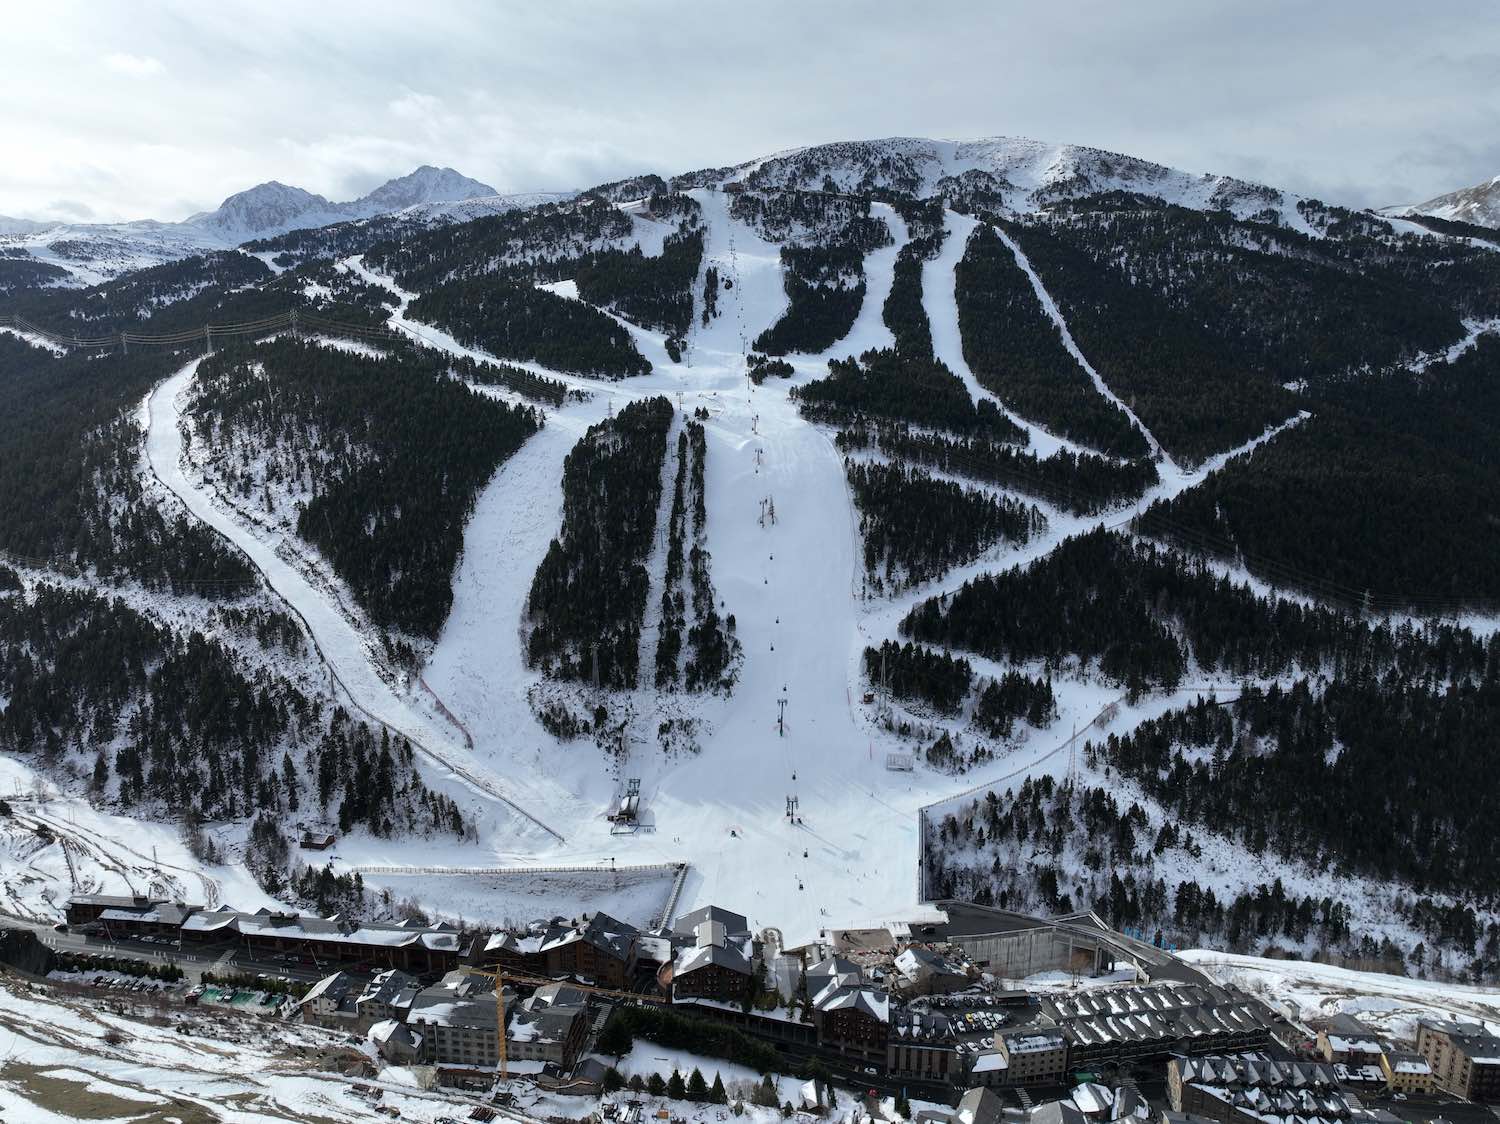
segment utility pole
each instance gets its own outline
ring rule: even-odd
[[[784,737],[784,716],[787,699],[783,697],[778,700],[779,715],[778,718],[778,730],[779,736]]]
[[[119,337],[122,354],[128,355],[128,342],[124,330],[121,330]]]

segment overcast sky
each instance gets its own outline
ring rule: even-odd
[[[1229,173],[1356,206],[1414,201],[1500,175],[1500,9],[1494,0],[1215,3],[1211,0],[834,2],[565,0],[373,3],[98,2],[7,0],[5,63],[0,70],[0,214],[72,221],[183,217],[270,178],[345,200],[422,163],[450,165],[503,191],[579,188],[640,171],[679,172],[815,142],[900,135],[963,138],[1008,134],[1102,146],[1197,172]]]

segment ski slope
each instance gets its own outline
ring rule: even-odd
[[[831,432],[804,421],[786,390],[826,371],[827,360],[892,343],[881,313],[908,230],[892,209],[876,206],[894,243],[865,257],[866,299],[849,333],[823,355],[790,357],[796,374],[755,387],[745,376],[745,354],[752,339],[786,312],[779,248],[731,217],[724,194],[698,191],[706,231],[704,261],[734,284],[718,293],[719,315],[701,324],[702,273],[684,363],[671,363],[658,333],[627,325],[654,369],[649,375],[612,384],[517,363],[589,393],[546,412],[546,425],[498,470],[477,499],[454,582],[454,606],[420,676],[431,693],[389,681],[378,669],[370,642],[265,536],[223,509],[184,466],[178,399],[197,367],[191,363],[151,394],[148,452],[152,468],[195,515],[240,546],[307,623],[341,689],[366,715],[407,733],[437,767],[441,780],[484,811],[477,846],[418,841],[340,841],[335,867],[420,865],[451,868],[689,862],[678,911],[713,902],[744,912],[756,927],[776,925],[796,944],[829,925],[903,918],[917,905],[917,810],[985,778],[886,770],[886,754],[916,747],[879,726],[861,702],[863,649],[896,634],[896,623],[920,599],[980,572],[1041,557],[1068,534],[1129,517],[1129,510],[1085,520],[1050,511],[1048,533],[1019,549],[1003,548],[890,601],[861,601],[862,556],[856,515]],[[532,576],[560,524],[562,463],[575,442],[627,400],[665,394],[681,414],[707,411],[707,544],[721,615],[733,614],[744,657],[732,696],[613,692],[598,700],[629,719],[624,759],[605,754],[588,738],[561,743],[538,724],[530,695],[549,685],[523,663],[521,623]],[[924,299],[938,356],[953,367],[976,397],[989,397],[963,362],[952,276],[974,222],[949,213],[944,253],[924,266]],[[494,359],[407,315],[411,295],[354,257],[343,265],[393,293],[389,322],[426,347],[486,362]],[[367,878],[449,914],[478,907],[473,888],[448,880],[373,873]],[[1060,724],[990,763],[995,774],[1065,769]],[[1102,683],[1058,682],[1064,720],[1087,724],[1116,693]],[[627,777],[641,780],[643,829],[615,835],[605,815]],[[667,716],[695,724],[698,753],[665,753],[656,742],[656,726]],[[1191,473],[1171,472],[1134,509],[1189,486],[1227,460],[1228,452]],[[1156,698],[1118,711],[1110,729],[1125,729],[1170,701]],[[1042,456],[1071,444],[1019,419]],[[473,739],[472,749],[434,701],[435,695]],[[775,522],[760,522],[766,500],[774,501]],[[548,287],[577,299],[565,281]]]
[[[508,794],[501,780],[456,763],[450,734],[416,708],[379,674],[370,637],[361,634],[300,569],[287,561],[277,542],[261,536],[218,506],[202,482],[191,478],[185,467],[185,439],[179,399],[196,373],[200,360],[194,360],[153,389],[147,401],[147,458],[156,477],[182,501],[191,514],[239,547],[272,587],[303,619],[332,675],[354,706],[368,718],[404,736],[429,760],[450,771],[448,778],[487,798],[506,829],[524,837],[538,832],[555,836],[554,830],[530,815]],[[465,802],[471,807],[483,807],[471,799]]]

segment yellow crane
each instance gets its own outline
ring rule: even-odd
[[[466,966],[464,971],[494,979],[495,985],[496,1017],[499,1075],[501,1080],[508,1080],[508,1065],[505,1026],[505,1012],[504,985],[507,981],[525,985],[541,986],[557,984],[591,994],[665,1005],[669,1000],[663,997],[578,983],[568,979],[556,979],[524,973],[484,969]]]

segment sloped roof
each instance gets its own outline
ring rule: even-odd
[[[721,923],[728,934],[748,934],[751,928],[745,916],[715,905],[708,905],[679,916],[671,928],[673,936],[684,939],[694,938],[698,925],[706,921]]]
[[[829,1012],[844,1010],[855,1010],[883,1022],[889,1022],[890,1014],[889,997],[885,991],[868,987],[848,985],[833,981],[813,999],[814,1006],[818,1011]]]

